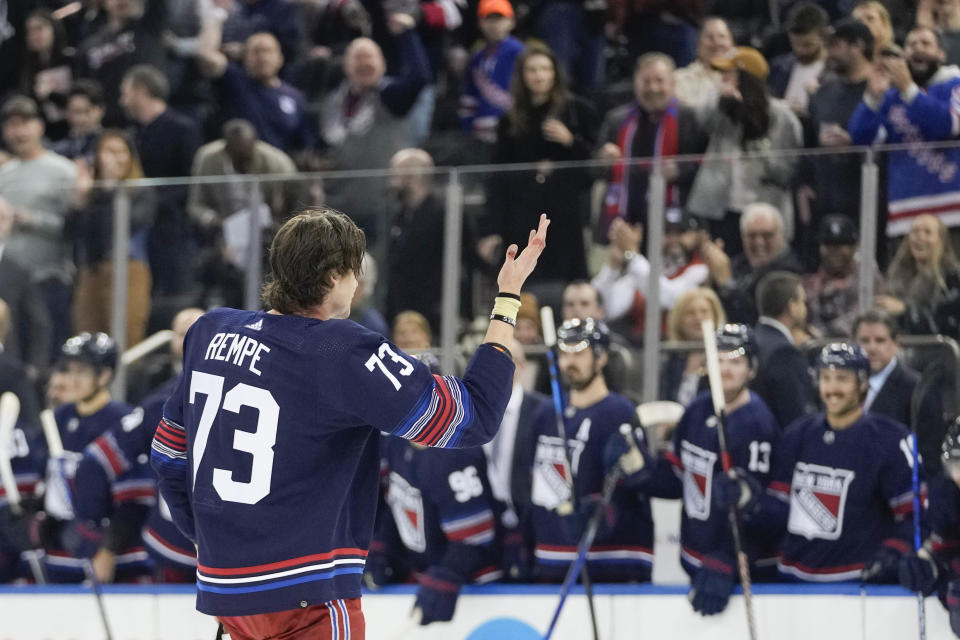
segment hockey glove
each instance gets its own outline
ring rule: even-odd
[[[726,607],[734,587],[734,567],[731,559],[725,557],[712,555],[704,557],[702,565],[698,572],[693,576],[689,598],[694,610],[705,616],[720,614]]]
[[[653,465],[643,453],[643,441],[634,428],[628,435],[618,432],[613,434],[605,445],[603,458],[605,470],[608,474],[619,466],[623,474],[623,482],[632,489],[639,490],[652,474]]]
[[[714,475],[711,499],[713,509],[722,513],[727,511],[734,505],[739,511],[746,513],[753,512],[759,505],[759,499],[763,489],[759,482],[748,472],[738,467],[733,467],[726,474],[718,473]]]
[[[60,536],[62,548],[76,558],[92,558],[102,546],[104,539],[104,531],[92,521],[78,521],[74,520],[64,524]]]
[[[946,605],[949,615],[950,626],[955,635],[960,636],[960,579],[949,582],[947,590],[946,601]]]
[[[900,560],[898,569],[900,582],[903,587],[912,591],[921,593],[925,596],[931,595],[935,589],[939,572],[936,563],[926,549],[921,548],[917,553],[903,555]]]
[[[861,582],[887,584],[897,582],[898,573],[898,569],[902,555],[899,551],[889,546],[883,545],[874,556],[873,558],[866,563],[861,573]]]
[[[449,621],[453,617],[457,599],[461,585],[463,581],[459,575],[444,567],[436,566],[431,568],[420,577],[420,585],[416,600],[415,607],[420,609],[422,613],[420,625],[425,625],[435,622]]]

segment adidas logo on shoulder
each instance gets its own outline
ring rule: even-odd
[[[263,322],[262,317],[261,319],[254,323],[247,325],[244,327],[255,331],[260,331],[262,328]]]

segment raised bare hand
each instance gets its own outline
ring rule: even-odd
[[[538,228],[530,232],[527,246],[518,254],[518,248],[517,244],[512,244],[507,248],[505,261],[499,273],[497,280],[500,291],[510,293],[519,294],[524,283],[535,267],[538,259],[546,245],[546,234],[550,221],[545,213],[540,216]]]

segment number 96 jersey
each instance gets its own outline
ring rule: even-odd
[[[361,578],[373,527],[379,483],[379,431],[429,446],[462,447],[481,445],[495,434],[511,392],[513,363],[505,351],[487,343],[479,347],[462,378],[434,376],[428,368],[381,337],[348,320],[318,320],[301,316],[219,309],[203,315],[185,337],[183,374],[166,405],[152,445],[151,462],[158,474],[160,490],[179,529],[198,545],[198,610],[211,615],[251,615],[302,608],[342,598],[360,598]]]

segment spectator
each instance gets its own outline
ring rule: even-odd
[[[854,320],[862,307],[859,297],[859,264],[862,257],[857,253],[858,232],[851,219],[841,214],[827,215],[820,224],[819,243],[820,266],[817,272],[803,276],[803,283],[806,293],[809,324],[821,335],[827,337],[850,337]],[[873,288],[878,293],[883,293],[884,283],[878,268],[874,267]]]
[[[532,16],[534,36],[555,54],[555,67],[572,85],[582,92],[588,92],[602,87],[605,81],[605,64],[603,50],[605,40],[604,33],[607,5],[603,2],[574,2],[567,0],[549,0],[540,4]]]
[[[53,151],[71,160],[80,159],[89,166],[93,165],[94,148],[102,130],[102,123],[105,112],[105,107],[102,90],[96,82],[91,80],[78,80],[71,86],[66,102],[65,115],[69,128],[66,136],[52,145]]]
[[[73,50],[68,44],[65,31],[61,23],[46,9],[36,9],[28,15],[25,26],[26,34],[26,60],[21,70],[20,90],[23,94],[32,96],[37,101],[45,120],[47,136],[55,140],[60,139],[66,132],[64,117],[64,108],[72,79],[72,58]]]
[[[224,306],[243,307],[243,278],[247,266],[250,237],[251,216],[257,216],[264,230],[263,241],[268,245],[270,225],[286,216],[296,200],[297,183],[290,184],[279,180],[262,182],[253,176],[276,174],[292,175],[297,171],[293,160],[282,151],[258,139],[257,132],[248,121],[236,119],[224,123],[221,139],[209,143],[200,148],[193,159],[191,176],[223,176],[225,181],[218,183],[192,183],[189,188],[187,208],[191,221],[201,229],[201,259],[205,300],[212,296]]]
[[[719,100],[705,127],[711,136],[707,151],[711,155],[701,163],[686,205],[692,213],[709,219],[712,235],[724,239],[727,250],[735,254],[738,250],[737,220],[747,205],[756,202],[770,202],[782,212],[785,237],[792,237],[793,225],[792,196],[790,190],[795,161],[792,157],[776,154],[781,150],[794,149],[802,145],[802,130],[796,117],[782,101],[770,99],[764,81],[768,73],[768,66],[762,55],[754,49],[739,47],[730,55],[712,60],[713,66],[723,72],[723,86]]]
[[[805,326],[807,314],[804,290],[799,277],[794,273],[782,271],[772,271],[761,280],[757,289],[757,304],[760,315],[755,331],[759,363],[759,369],[752,387],[770,408],[783,430],[799,418],[816,410],[815,392],[811,385],[808,363],[803,353],[795,344],[794,330]]]
[[[120,131],[108,129],[100,136],[96,148],[92,174],[86,170],[81,170],[77,183],[76,208],[71,225],[74,236],[76,264],[78,269],[73,311],[75,331],[91,333],[104,332],[110,328],[113,290],[113,243],[116,193],[125,181],[143,179],[143,172],[132,141]],[[151,282],[147,248],[148,233],[158,210],[155,193],[149,188],[133,187],[128,189],[130,200],[129,217],[130,233],[127,263],[126,347],[132,346],[144,339],[149,315]]]
[[[608,253],[608,261],[591,282],[604,299],[604,316],[612,323],[620,323],[629,328],[628,336],[635,342],[641,341],[644,330],[645,311],[650,275],[650,264],[640,252],[639,229],[617,218],[610,229],[611,244]],[[665,314],[671,309],[680,295],[703,284],[708,278],[708,269],[697,253],[698,243],[695,219],[675,209],[667,212],[663,245],[664,272],[659,278],[659,305]]]
[[[873,35],[874,43],[874,53],[878,54],[891,46],[895,45],[893,28],[890,15],[885,6],[877,0],[861,0],[854,8],[851,14],[852,18],[866,25]]]
[[[283,60],[292,62],[300,51],[302,40],[301,25],[298,6],[284,0],[226,0],[228,16],[223,28],[224,35],[223,42],[224,48],[228,51],[240,53],[249,42],[249,37],[259,33],[269,33],[275,38],[281,49]]]
[[[939,389],[920,384],[921,374],[900,361],[899,325],[895,318],[880,309],[869,309],[856,317],[852,329],[851,336],[864,351],[870,363],[869,387],[863,406],[865,411],[886,416],[917,433],[919,450],[925,471],[932,477],[941,471],[940,445],[945,434],[945,423]],[[916,397],[919,392],[923,392],[922,397]]]
[[[14,210],[4,198],[0,196],[0,298],[5,302],[9,329],[3,337],[3,353],[22,363],[30,381],[34,382],[45,372],[50,361],[51,345],[51,318],[31,273],[6,250],[14,225]]]
[[[709,269],[711,281],[718,294],[731,322],[755,323],[757,318],[756,297],[757,284],[763,276],[772,271],[782,270],[800,273],[801,267],[799,261],[785,240],[782,216],[776,208],[766,203],[756,203],[747,207],[740,221],[743,252],[731,261],[720,243],[710,240],[708,236],[702,234],[699,252]]]
[[[945,53],[946,64],[960,64],[960,0],[922,0],[917,4],[916,25],[935,29],[939,31],[942,47]]]
[[[373,303],[372,299],[377,284],[378,269],[377,264],[372,255],[365,251],[362,259],[360,274],[358,278],[358,284],[351,305],[350,319],[372,331],[387,337],[390,333],[389,326],[385,318]]]
[[[165,70],[170,86],[170,95],[169,102],[175,109],[200,124],[207,117],[211,100],[209,84],[200,72],[196,60],[202,26],[207,14],[213,7],[213,0],[166,0],[167,9],[165,18],[166,28],[163,34],[163,40],[166,50],[166,59]]]
[[[20,412],[17,420],[17,424],[25,434],[36,435],[40,430],[38,396],[33,384],[37,378],[22,361],[12,355],[6,348],[13,326],[13,321],[10,308],[6,301],[0,298],[0,348],[0,381],[0,393],[11,391],[16,395],[20,403]],[[0,275],[2,275],[2,262],[0,262]]]
[[[674,75],[676,86],[676,96],[681,103],[694,109],[698,112],[715,104],[719,96],[718,89],[721,83],[720,73],[711,64],[711,60],[727,55],[734,46],[733,37],[727,24],[722,18],[713,16],[706,19],[702,24],[697,41],[696,60],[676,71]]]
[[[542,343],[542,328],[539,310],[539,304],[537,298],[532,294],[525,292],[521,294],[521,309],[518,313],[517,324],[515,328],[515,338],[522,344],[527,346]]]
[[[931,215],[919,215],[914,220],[909,234],[902,241],[887,271],[888,295],[877,296],[876,302],[878,306],[899,319],[905,334],[934,334],[941,333],[957,339],[960,333],[960,267],[946,227],[943,221]]]
[[[867,89],[848,126],[854,144],[939,142],[960,136],[960,124],[953,106],[953,95],[960,83],[960,69],[954,66],[943,66],[945,55],[939,44],[939,35],[929,28],[917,27],[907,34],[903,56],[893,50],[884,50],[868,79]],[[960,148],[954,148],[932,149],[920,152],[896,151],[887,154],[889,174],[888,189],[890,213],[886,229],[887,236],[899,236],[907,232],[914,218],[936,206],[937,216],[950,225],[960,222]]]
[[[638,58],[633,76],[634,102],[611,111],[604,121],[600,137],[603,144],[599,152],[600,158],[618,161],[612,167],[605,201],[603,223],[598,235],[601,240],[607,240],[607,231],[614,217],[621,217],[632,223],[646,225],[649,191],[650,165],[646,163],[639,165],[629,163],[633,158],[666,158],[677,155],[700,154],[706,147],[707,141],[698,124],[693,110],[679,104],[675,96],[674,65],[670,58],[661,53],[648,53]],[[677,163],[667,158],[662,165],[666,186],[665,201],[667,206],[682,207],[697,171],[696,162]]]
[[[415,311],[405,311],[398,314],[394,319],[391,339],[399,348],[405,351],[423,351],[431,348],[431,331],[429,322],[423,315]]]
[[[278,75],[285,61],[278,40],[269,33],[256,33],[247,38],[243,51],[243,67],[231,61],[220,50],[222,17],[215,13],[206,23],[198,45],[197,61],[203,74],[216,82],[222,119],[240,118],[251,122],[263,141],[287,153],[292,153],[312,149],[317,139],[315,125],[311,121],[304,98],[299,90],[281,80]]]
[[[703,340],[702,321],[710,318],[718,328],[726,323],[726,316],[719,299],[713,290],[705,287],[698,287],[682,294],[668,314],[667,325],[667,333],[669,340],[686,342]],[[659,399],[673,401],[687,406],[702,388],[705,371],[705,357],[702,349],[688,352],[676,351],[670,352],[661,370]]]
[[[463,129],[471,132],[476,139],[489,143],[495,142],[498,122],[511,106],[510,83],[516,58],[523,49],[523,44],[510,35],[515,25],[513,7],[508,0],[483,0],[478,7],[479,28],[483,36],[484,47],[472,56],[467,71],[460,103],[460,122]]]
[[[433,161],[428,153],[420,149],[409,148],[398,151],[391,160],[391,169],[396,172],[390,177],[391,187],[397,194],[399,209],[391,223],[387,251],[388,278],[387,282],[386,317],[390,321],[401,311],[414,310],[423,314],[432,326],[440,326],[440,296],[443,273],[444,218],[445,214],[443,204],[433,192]]]
[[[144,175],[149,178],[188,177],[201,135],[192,121],[168,107],[169,84],[159,69],[146,65],[138,65],[131,68],[123,78],[121,103],[128,116],[135,124],[135,142]],[[190,263],[193,250],[187,227],[186,199],[187,187],[178,185],[157,189],[158,215],[149,235],[148,249],[152,278],[156,292],[169,295],[182,293],[188,286]],[[179,248],[176,254],[169,250],[171,245]]]
[[[539,163],[536,171],[497,171],[490,176],[487,185],[486,219],[482,222],[486,233],[478,252],[488,261],[494,261],[498,242],[502,250],[513,243],[524,242],[528,234],[527,224],[541,211],[550,211],[555,229],[550,243],[539,258],[534,284],[530,289],[546,304],[557,302],[559,291],[570,281],[587,275],[583,230],[583,196],[590,179],[586,170],[578,168],[555,168],[552,163],[559,161],[587,160],[594,148],[596,124],[592,109],[584,102],[570,94],[554,54],[542,45],[530,45],[518,56],[511,88],[513,98],[512,107],[500,122],[493,157],[494,164],[515,163]]]
[[[386,63],[379,45],[367,38],[357,38],[347,49],[344,59],[344,80],[324,101],[320,118],[321,136],[328,147],[327,155],[331,168],[339,170],[386,168],[396,152],[411,145],[412,138],[408,116],[424,86],[431,80],[429,64],[412,18],[406,14],[394,14],[388,19],[399,48],[398,68],[404,71],[402,76],[385,76]],[[372,179],[340,179],[328,182],[324,185],[330,204],[361,218],[358,222],[372,242],[381,236],[386,207],[381,195],[386,191],[382,178]]]
[[[774,58],[770,64],[771,70],[767,82],[772,96],[783,99],[798,117],[804,118],[808,113],[808,104],[810,96],[818,87],[820,77],[825,67],[826,51],[825,40],[829,23],[829,17],[826,11],[818,5],[808,2],[801,2],[792,7],[787,17],[786,28],[792,52]]]
[[[123,123],[123,115],[121,111],[121,85],[129,69],[138,64],[148,64],[158,68],[163,67],[165,56],[162,34],[165,24],[165,3],[152,0],[106,0],[102,3],[107,19],[95,33],[81,43],[77,54],[78,62],[78,77],[97,79],[103,87],[106,107],[105,123],[109,126],[117,126]]]
[[[64,233],[64,225],[70,206],[77,173],[75,165],[65,158],[45,149],[42,144],[44,126],[36,103],[30,98],[15,96],[7,101],[0,110],[3,138],[15,158],[0,166],[0,193],[14,209],[14,231],[4,248],[4,258],[10,258],[28,269],[37,285],[53,324],[52,344],[60,344],[59,338],[69,333],[70,283],[70,270]]]
[[[849,18],[838,21],[834,26],[827,40],[828,57],[827,64],[832,72],[822,77],[820,86],[810,98],[806,146],[826,148],[846,147],[853,145],[846,126],[864,95],[873,57],[873,36],[863,23]],[[801,257],[809,267],[816,263],[814,232],[820,228],[820,221],[825,215],[839,211],[856,213],[854,220],[859,219],[860,203],[860,189],[836,189],[835,184],[854,184],[860,181],[862,158],[860,154],[831,153],[805,157],[800,160],[797,194],[797,247],[805,252]],[[886,215],[885,207],[878,207],[878,214]]]
[[[604,450],[611,438],[620,438],[619,426],[634,421],[635,408],[632,402],[608,389],[604,376],[609,339],[605,325],[599,321],[578,318],[565,321],[557,330],[559,355],[558,364],[564,383],[570,388],[569,405],[558,418],[552,407],[540,413],[533,429],[535,442],[533,465],[531,523],[535,545],[534,555],[539,581],[559,583],[577,555],[577,546],[605,479]],[[613,493],[606,519],[585,559],[591,579],[596,582],[650,581],[653,528],[649,502],[621,484]],[[565,502],[579,510],[564,516]],[[575,453],[567,466],[568,448]]]

